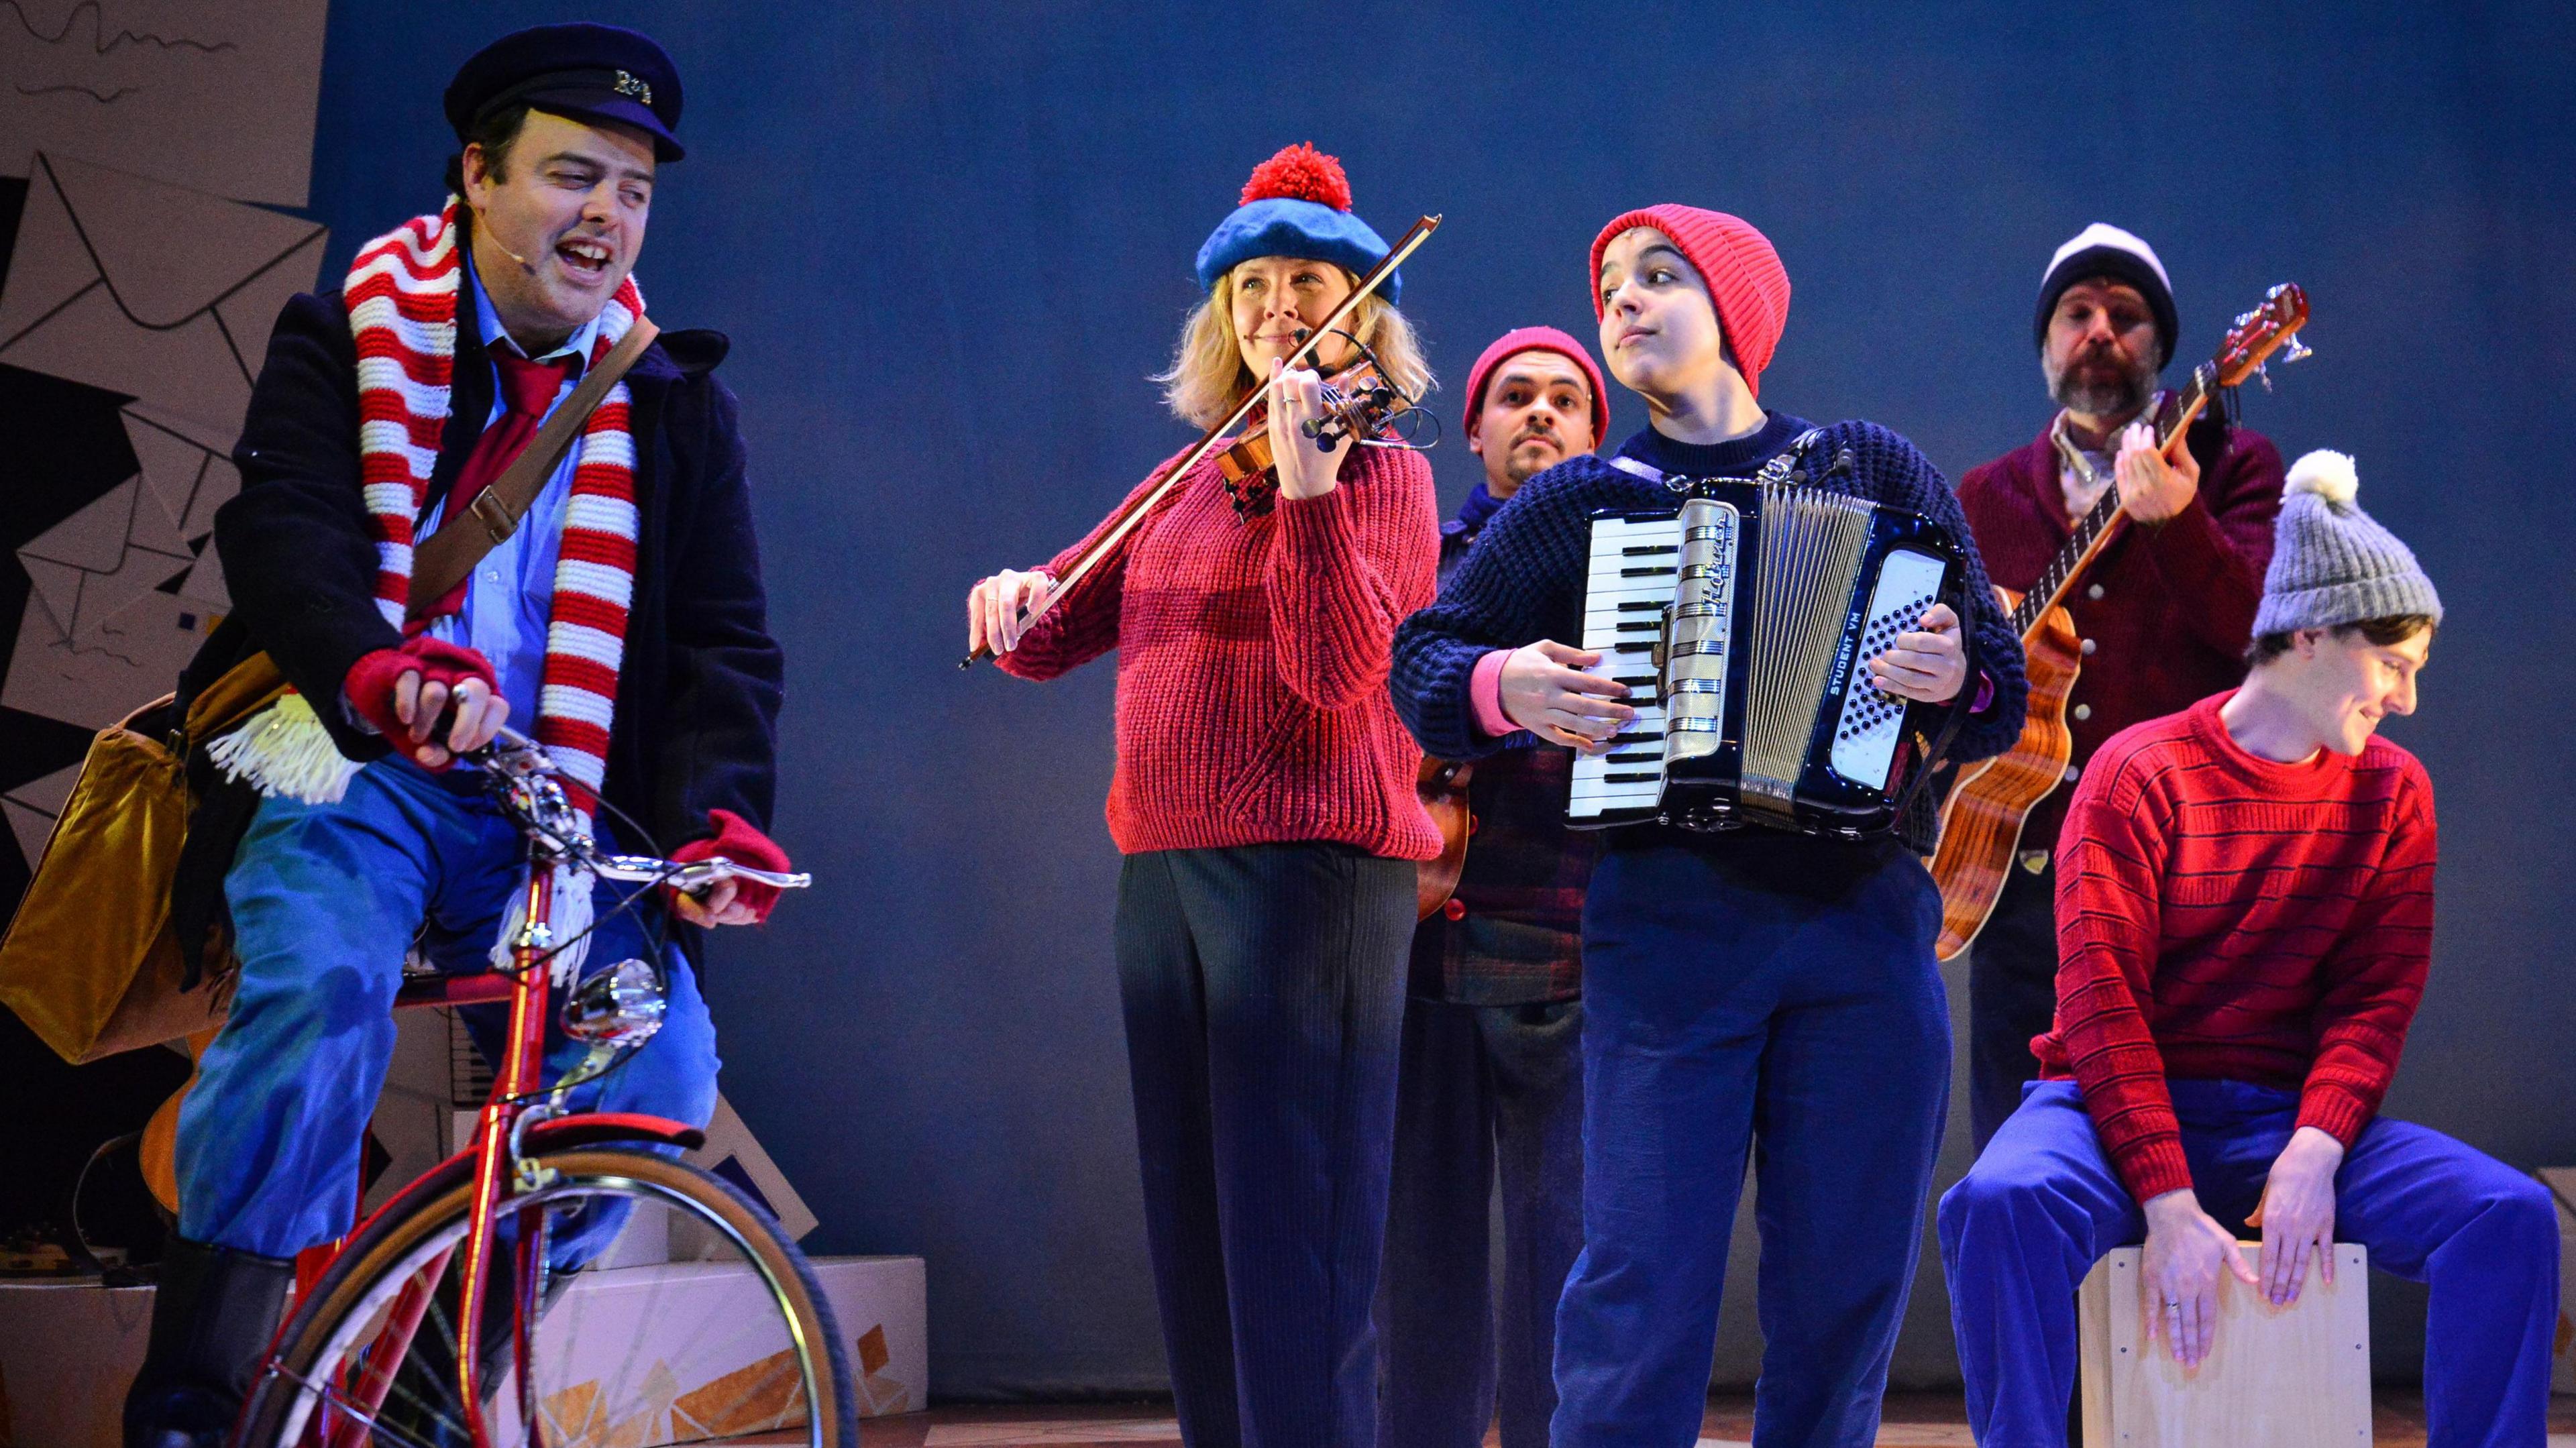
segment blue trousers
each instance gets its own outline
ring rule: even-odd
[[[465,773],[433,775],[403,760],[382,760],[362,770],[336,804],[263,800],[225,883],[242,970],[228,1019],[206,1054],[181,1113],[176,1151],[184,1238],[280,1258],[344,1234],[353,1218],[364,1129],[376,1105],[395,1041],[392,1005],[414,937],[431,963],[450,973],[482,969],[522,875],[522,838]],[[575,1109],[647,1112],[703,1126],[714,1114],[718,1065],[712,1025],[688,964],[674,946],[663,957],[671,995],[663,1029],[599,1080],[572,1093]],[[594,901],[599,921],[584,966],[592,972],[650,952],[652,900],[611,918],[627,887],[598,886]],[[578,1266],[604,1249],[624,1219],[620,1209],[566,1224],[551,1255],[561,1267]],[[462,1015],[488,1059],[506,1033],[506,1004],[464,1007]],[[545,1078],[554,1081],[584,1058],[589,1047],[562,1036],[559,1017],[549,1020]]]
[[[1766,833],[1722,842],[1724,848],[1613,848],[1594,874],[1585,914],[1585,1246],[1559,1307],[1553,1442],[1560,1448],[1674,1448],[1695,1442],[1704,1415],[1730,1231],[1750,1151],[1756,1168],[1762,1253],[1758,1309],[1767,1344],[1757,1389],[1754,1441],[1764,1448],[1863,1448],[1874,1441],[1888,1366],[1913,1276],[1947,1097],[1951,1048],[1946,1001],[1932,950],[1939,898],[1923,866],[1893,841],[1853,846]]]
[[[1552,1370],[1556,1305],[1582,1243],[1582,1003],[1473,1006],[1416,997],[1406,1001],[1391,1188],[1376,1316],[1380,1355],[1378,1442],[1386,1448],[1479,1448],[1499,1409],[1502,1448],[1544,1448],[1556,1400]],[[1499,1188],[1505,1261],[1498,1294],[1492,1278],[1491,1203]]]
[[[2543,1448],[2558,1293],[2558,1227],[2553,1203],[2542,1184],[2436,1131],[2383,1117],[2363,1128],[2338,1171],[2336,1237],[2366,1246],[2373,1266],[2431,1287],[2424,1374],[2429,1448]],[[1978,1161],[1941,1202],[1938,1226],[1972,1428],[1984,1448],[2053,1448],[2063,1445],[2079,1347],[2074,1293],[2094,1263],[2111,1249],[2143,1240],[2143,1214],[2112,1169],[2074,1082],[2035,1081]],[[2292,1093],[2239,1082],[2180,1079],[2169,1082],[2199,1203],[2217,1221],[2237,1229],[2258,1204],[2268,1170],[2295,1130],[2299,1099]]]
[[[1322,841],[1144,852],[1126,857],[1120,878],[1116,938],[1148,1233],[1181,1433],[1190,1448],[1369,1448],[1374,1436],[1375,1351],[1370,1322],[1386,1208],[1399,1033],[1415,900],[1415,865]]]

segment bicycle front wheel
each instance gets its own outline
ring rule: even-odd
[[[605,1208],[660,1209],[697,1261],[556,1276],[530,1338],[524,1380],[512,1342],[513,1295],[500,1268],[482,1323],[482,1411],[491,1448],[577,1448],[614,1443],[629,1448],[763,1433],[762,1442],[852,1448],[859,1442],[846,1346],[809,1266],[768,1215],[723,1180],[680,1162],[633,1150],[589,1147],[541,1157],[554,1174],[549,1186],[511,1199],[510,1216],[568,1227]],[[413,1192],[417,1205],[380,1218],[352,1241],[291,1317],[245,1411],[242,1448],[464,1448],[472,1442],[455,1372],[463,1245],[473,1188],[467,1161]],[[369,1380],[388,1383],[378,1407],[367,1406]],[[494,1261],[507,1265],[514,1254],[496,1243]]]

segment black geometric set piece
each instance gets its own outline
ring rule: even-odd
[[[0,642],[17,639],[33,586],[17,551],[134,477],[139,467],[120,409],[130,398],[0,364]],[[0,707],[0,794],[77,764],[85,753],[92,730],[16,709]],[[0,837],[0,916],[13,911],[29,877],[15,840]],[[0,643],[0,689],[5,687],[13,650]]]

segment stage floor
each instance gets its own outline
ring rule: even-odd
[[[1129,1448],[1138,1444],[1176,1444],[1180,1441],[1168,1405],[1147,1404],[1130,1407],[1098,1406],[950,1407],[862,1424],[866,1448]],[[1880,1448],[1973,1448],[1959,1397],[1941,1394],[1891,1394],[1877,1442]],[[2425,1433],[2420,1395],[2384,1392],[2378,1396],[2373,1448],[2423,1448]],[[1753,1407],[1749,1396],[1712,1397],[1699,1440],[1705,1448],[1734,1448],[1749,1441]],[[2552,1400],[2550,1448],[2576,1448],[2576,1397]],[[740,1439],[736,1448],[788,1442],[785,1438]]]

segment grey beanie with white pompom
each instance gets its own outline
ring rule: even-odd
[[[2320,449],[2302,456],[2288,471],[2263,598],[2252,630],[2255,637],[2418,614],[2439,622],[2444,611],[2433,584],[2407,546],[2357,506],[2357,471],[2350,455]]]

